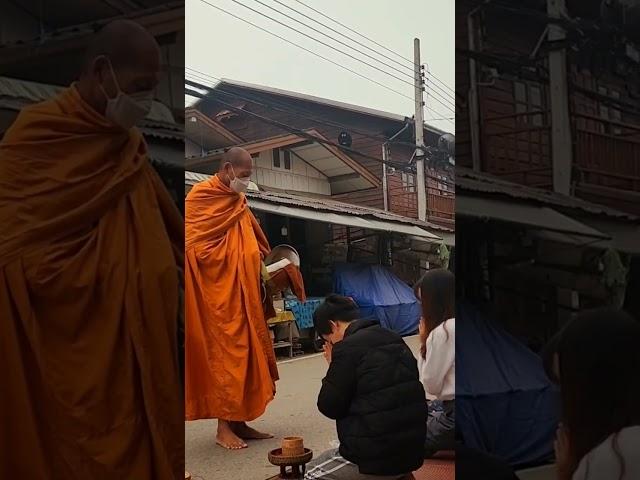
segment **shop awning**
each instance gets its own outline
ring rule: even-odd
[[[440,237],[442,238],[442,242],[448,247],[455,247],[455,233],[439,233]],[[412,236],[411,239],[412,240],[420,242],[424,242],[433,243],[433,241],[425,238],[416,236]]]
[[[420,227],[406,223],[384,220],[367,218],[341,213],[335,213],[307,208],[278,204],[249,197],[249,204],[252,209],[269,213],[301,219],[367,229],[376,231],[393,232],[415,236],[424,239],[428,239],[434,242],[440,242],[443,240],[438,236],[433,234]]]
[[[456,197],[456,215],[474,217],[521,225],[537,229],[595,239],[609,239],[610,236],[591,227],[562,214],[555,210],[548,207],[522,203],[512,200],[499,200],[459,194]]]
[[[559,243],[581,246],[587,245],[592,248],[612,249],[629,254],[636,255],[640,255],[640,226],[634,225],[620,225],[608,228],[599,227],[607,231],[611,238],[609,239],[587,239],[568,234],[549,232],[537,232],[536,237]]]

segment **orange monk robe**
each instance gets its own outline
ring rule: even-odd
[[[275,382],[278,378],[275,356],[264,315],[261,286],[261,260],[269,251],[268,241],[248,207],[246,197],[231,190],[216,175],[207,181],[195,185],[186,198],[185,248],[186,378],[186,420],[213,418],[235,421],[250,421],[262,415],[275,393]]]
[[[175,480],[184,474],[183,404],[177,357],[178,269],[183,257],[183,222],[178,210],[148,161],[146,145],[139,131],[124,133],[117,130],[82,100],[74,86],[52,100],[25,108],[0,144],[0,362],[3,368],[0,384],[0,478],[37,480]]]

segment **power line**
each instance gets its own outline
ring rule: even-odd
[[[339,67],[371,82],[412,101],[414,101],[414,99],[386,85],[368,77],[354,70],[313,51],[306,48],[283,37],[268,30],[245,19],[211,3],[206,0],[199,0],[203,3],[237,19],[290,44]]]
[[[393,78],[414,87],[414,82],[410,82],[377,67],[348,53],[336,48],[289,25],[248,6],[237,0],[230,0],[240,5],[302,35],[364,64],[369,67],[377,70]],[[352,49],[361,54],[390,68],[394,71],[413,79],[413,75],[401,72],[394,67],[346,43],[334,38],[327,34],[259,0],[253,0],[258,3],[284,16],[285,17],[329,38],[342,45]],[[442,96],[434,93],[434,99],[441,105],[455,113],[455,97],[454,100],[454,108],[444,102],[450,101]]]
[[[391,53],[408,62],[412,65],[414,64],[414,61],[405,57],[398,53],[388,48],[372,39],[344,24],[338,21],[318,10],[317,10],[301,1],[302,0],[294,0],[298,3],[304,6],[325,18],[326,18],[339,25],[367,40],[379,47]]]
[[[377,140],[379,145],[388,141],[387,137],[366,132],[355,129],[351,126],[312,116],[306,113],[303,113],[290,106],[283,106],[281,103],[271,100],[266,103],[262,102],[255,98],[248,95],[242,95],[235,93],[216,90],[214,95],[221,95],[239,99],[245,101],[251,102],[269,109],[289,114],[308,119],[323,125],[342,130],[347,130],[352,133],[365,137]],[[210,81],[209,77],[218,80],[218,78],[201,72],[189,67],[185,68],[197,73],[187,73],[201,81]],[[415,144],[407,142],[394,141],[395,144],[415,147]]]
[[[264,13],[250,7],[237,0],[231,0],[231,1],[248,9],[260,15],[296,32],[329,48],[364,64],[389,76],[407,84],[413,86],[414,84],[395,75],[387,72],[367,62],[337,48],[323,41],[309,35],[287,24]],[[274,7],[267,7],[275,10]],[[260,4],[260,0],[255,0]]]
[[[240,108],[216,98],[216,102],[237,113],[246,114],[271,125],[281,129],[319,143],[335,147],[352,154],[358,155],[383,164],[388,164],[396,168],[408,170],[406,165],[402,165],[384,161],[380,159],[358,151],[348,147],[340,145],[320,137],[310,134],[305,131],[292,126],[264,116]],[[208,87],[188,79],[185,79],[185,83],[190,86],[208,91]],[[185,89],[190,95],[199,98],[205,98],[206,95],[190,89]]]
[[[314,27],[307,24],[265,3],[260,0],[253,0],[258,3],[300,24],[326,37],[331,39],[336,42],[342,45],[352,49],[361,54],[371,59],[380,63],[393,70],[393,71],[410,78],[413,79],[413,75],[404,72],[400,72],[397,68],[374,57],[358,49],[319,30]],[[292,9],[297,12],[298,11],[284,4],[278,0],[273,0],[278,3]],[[404,80],[397,77],[393,77],[402,81],[408,82]],[[372,66],[373,69],[378,67]],[[325,45],[334,48],[328,45],[323,43]],[[344,53],[339,50],[336,50],[342,53]],[[366,64],[370,66],[372,65]],[[410,83],[412,85],[414,84]]]
[[[276,37],[321,58],[350,72],[355,74],[406,98],[414,101],[414,99],[398,91],[334,61],[302,46],[248,21],[212,4],[205,0],[199,0],[210,6],[217,9]],[[236,0],[231,0],[234,2],[277,23],[295,31],[311,39],[360,62],[366,65],[412,86],[413,84],[402,79],[362,60],[348,53],[342,51],[322,41],[308,35],[284,23],[246,5]],[[455,114],[455,105],[453,108],[439,99],[443,97],[433,95],[431,98],[436,102]],[[454,125],[449,116],[433,108],[430,109],[444,120]],[[433,117],[428,120],[435,120]]]
[[[446,96],[452,100],[453,100],[453,104],[455,105],[456,100],[455,95],[455,91],[454,94],[449,93],[433,81],[435,78],[434,76],[426,75],[426,83],[432,87],[438,89],[445,96]],[[427,69],[427,74],[431,74],[430,73]]]
[[[432,76],[429,78],[433,78],[435,80],[445,88],[452,92],[453,94],[452,99],[453,97],[455,101],[455,90],[448,85],[437,77],[436,75],[431,72],[427,65],[426,69],[428,74]]]
[[[273,0],[277,3],[286,7],[304,17],[308,19],[312,20],[326,28],[331,31],[338,34],[363,47],[381,56],[386,59],[391,61],[407,69],[413,73],[413,68],[392,58],[349,36],[329,26],[310,16],[303,13],[279,0]]]
[[[301,35],[359,62],[365,65],[413,87],[414,83],[403,79],[355,56],[349,53],[339,49],[302,31],[297,29],[286,23],[272,17],[243,3],[238,0],[230,0],[235,3],[242,6],[247,9],[296,32]],[[262,5],[281,14],[282,15],[326,36],[329,36],[322,32],[301,22],[294,18],[264,3],[260,0],[254,0]],[[452,110],[455,114],[455,109],[435,97],[434,98],[438,103],[446,108]],[[337,42],[350,48],[354,48],[343,42],[333,39]],[[354,49],[360,53],[362,53],[360,50]],[[379,61],[375,57],[374,60]],[[405,74],[411,78],[412,76]],[[386,65],[386,63],[380,62]]]
[[[283,104],[272,99],[267,102],[266,99],[262,102],[248,94],[242,95],[235,93],[216,90],[215,94],[221,94],[252,102],[263,107],[284,113],[295,115],[333,128],[342,129],[369,138],[377,140],[381,143],[388,142],[388,138],[383,135],[378,135],[356,129],[349,125],[344,124],[310,115],[306,112],[302,112],[289,105]],[[195,77],[200,77],[200,79],[209,83],[212,79],[218,81],[222,81],[221,79],[212,75],[208,74],[187,66],[186,69],[196,73],[188,73]],[[392,144],[410,146],[415,148],[415,144],[401,141],[393,141]]]
[[[300,0],[294,0],[298,3],[306,7],[312,11],[333,22],[341,26],[351,32],[365,39],[379,47],[387,51],[408,62],[412,65],[411,69],[413,69],[414,61],[392,50],[370,38],[348,26],[331,17],[316,9],[306,4]],[[454,91],[453,89],[441,81],[449,90]],[[438,78],[433,74],[434,78]]]
[[[445,104],[440,100],[436,97],[434,96],[428,97],[430,96],[427,97],[433,100],[434,100],[439,104],[443,106],[448,110],[455,115],[455,105],[453,108],[449,105]],[[445,114],[434,109],[431,109],[439,115],[443,116],[444,118]]]
[[[388,165],[405,172],[410,173],[415,173],[410,166],[393,162],[385,161],[377,157],[372,156],[359,151],[316,136],[295,127],[261,115],[248,111],[225,102],[219,99],[215,99],[216,102],[236,112],[245,114],[289,132],[316,142],[321,144],[328,145],[354,155],[374,161],[383,165]],[[185,78],[185,83],[190,86],[204,90],[210,91],[210,87]],[[455,183],[426,174],[425,176],[438,182],[444,185],[455,187]],[[197,98],[206,98],[206,94],[203,94],[194,90],[185,88],[185,93]]]

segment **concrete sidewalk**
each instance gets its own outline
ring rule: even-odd
[[[328,369],[322,354],[285,361],[278,364],[281,379],[277,384],[277,392],[275,400],[269,405],[264,417],[250,424],[259,430],[272,433],[276,439],[249,442],[249,448],[236,451],[227,451],[215,444],[215,431],[217,423],[211,420],[190,422],[185,423],[186,457],[187,470],[193,475],[194,480],[200,478],[206,480],[263,480],[278,473],[278,469],[270,465],[267,459],[267,451],[279,447],[283,436],[303,436],[306,447],[311,448],[316,455],[332,447],[332,442],[337,440],[334,422],[324,417],[317,411],[316,402],[322,379]],[[418,337],[409,337],[405,339],[415,353],[418,346]]]

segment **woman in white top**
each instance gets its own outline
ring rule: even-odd
[[[427,434],[425,444],[425,458],[429,458],[439,450],[454,450],[455,444],[455,277],[450,271],[443,269],[434,269],[425,274],[420,285],[419,296],[421,300],[423,314],[420,323],[420,353],[418,361],[421,381],[424,385],[427,400],[442,402],[442,411],[434,411],[431,407],[427,423]]]
[[[549,343],[544,354],[548,374],[560,385],[562,404],[562,423],[557,430],[556,447],[557,480],[640,480],[640,323],[620,310],[607,308],[588,311],[578,315]]]

